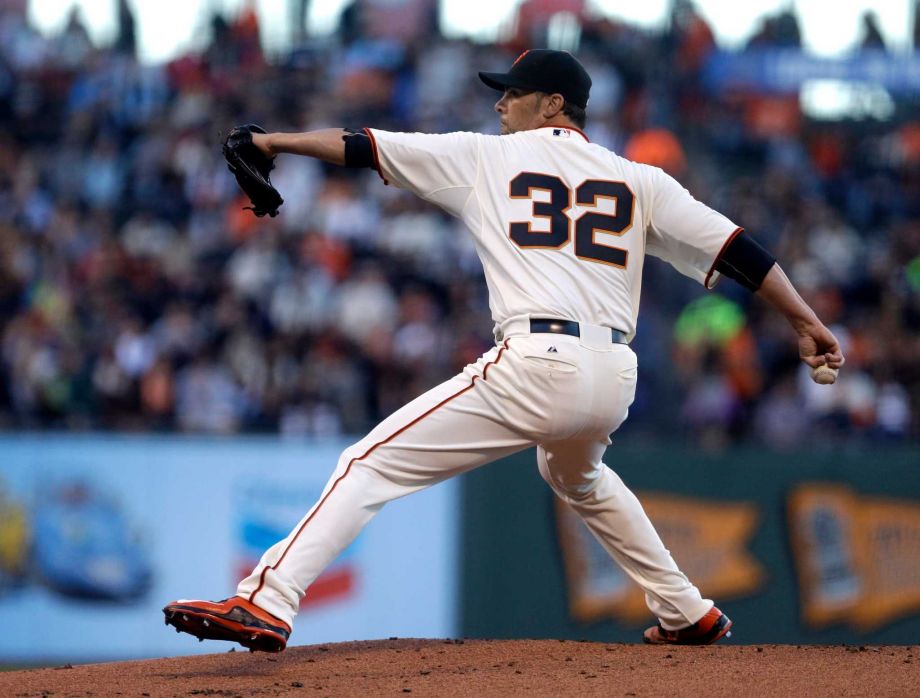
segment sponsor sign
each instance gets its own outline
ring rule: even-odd
[[[230,648],[229,643],[199,642],[164,625],[161,607],[178,598],[222,599],[234,593],[239,578],[249,573],[267,548],[284,538],[316,501],[347,442],[292,442],[267,438],[105,437],[41,435],[0,437],[0,626],[0,662],[80,662],[220,652]],[[452,481],[388,505],[312,586],[295,621],[291,644],[370,639],[392,636],[441,637],[456,635],[457,487]]]
[[[663,541],[682,570],[700,589],[704,596],[728,599],[750,595],[759,589],[764,577],[763,569],[746,548],[759,520],[756,505],[741,502],[727,503],[655,493],[640,494],[639,498]],[[557,498],[556,507],[559,538],[564,557],[570,612],[575,620],[590,622],[611,617],[628,624],[641,624],[651,617],[641,590],[609,556],[573,510]]]
[[[820,627],[845,621],[863,632],[920,611],[920,503],[903,500],[865,496],[841,485],[808,483],[796,487],[789,497],[789,525],[792,546],[799,578],[802,617],[811,627]]]
[[[235,498],[234,515],[236,519],[235,564],[231,581],[235,585],[237,581],[249,575],[258,563],[263,553],[280,541],[284,540],[322,495],[322,485],[317,483],[290,481],[270,477],[257,479],[243,478],[234,488]],[[311,586],[307,595],[301,599],[301,609],[349,599],[353,596],[360,571],[358,551],[362,542],[359,538],[336,558]]]
[[[704,83],[714,92],[733,90],[768,91],[780,93],[797,93],[802,84],[810,80],[830,80],[879,84],[893,94],[908,96],[917,94],[920,89],[920,56],[916,53],[890,53],[883,50],[864,50],[839,59],[815,56],[797,49],[765,49],[740,52],[713,52],[704,67]]]

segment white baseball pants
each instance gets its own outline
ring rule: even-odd
[[[637,374],[637,357],[627,345],[610,343],[610,330],[582,324],[581,338],[558,334],[530,334],[528,318],[516,318],[502,325],[503,342],[454,377],[411,401],[374,428],[366,437],[344,451],[318,502],[285,539],[268,549],[251,575],[240,582],[237,593],[291,625],[307,588],[386,503],[536,444],[539,472],[561,498],[579,514],[598,541],[644,591],[649,607],[667,629],[678,629],[698,621],[712,606],[680,571],[632,492],[601,460],[611,434],[624,421],[634,398]]]

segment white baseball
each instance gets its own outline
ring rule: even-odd
[[[811,376],[816,383],[823,385],[829,385],[835,383],[838,374],[838,370],[825,365],[823,365],[816,368],[812,369]]]

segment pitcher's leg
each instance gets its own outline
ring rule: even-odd
[[[322,571],[354,538],[386,502],[422,489],[455,475],[530,446],[532,442],[504,426],[494,413],[495,397],[490,373],[486,379],[462,374],[414,400],[385,420],[361,441],[345,450],[320,499],[285,540],[268,549],[251,575],[239,584],[237,593],[290,624],[306,589]]]
[[[578,513],[594,536],[631,578],[644,590],[649,608],[659,619],[665,629],[678,629],[697,622],[712,608],[714,602],[702,598],[700,592],[679,569],[649,520],[637,498],[614,472],[603,464],[601,459],[607,444],[596,441],[568,441],[541,445],[538,449],[538,464],[540,473],[558,495]]]

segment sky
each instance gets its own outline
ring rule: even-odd
[[[695,5],[711,25],[720,45],[730,49],[740,46],[756,28],[761,17],[792,5],[799,16],[805,46],[811,52],[824,57],[845,54],[859,40],[861,28],[860,17],[865,10],[872,9],[878,14],[882,31],[890,48],[898,52],[910,51],[910,28],[913,24],[913,0],[695,0]],[[220,8],[233,13],[249,0],[128,0],[136,12],[140,58],[148,62],[165,61],[196,45],[196,36],[201,36],[211,9]],[[445,34],[452,36],[469,36],[482,40],[494,39],[502,26],[507,26],[520,0],[488,0],[489,13],[483,12],[481,3],[470,0],[441,0]],[[109,41],[115,32],[114,0],[29,0],[30,19],[45,33],[52,34],[59,30],[73,5],[79,5],[95,42]],[[651,29],[662,27],[666,19],[672,0],[589,0],[589,5],[596,11]],[[285,0],[255,0],[259,10],[264,40],[269,47],[283,48],[288,32]],[[334,30],[340,11],[348,0],[312,0],[308,24],[312,33],[325,34]]]

